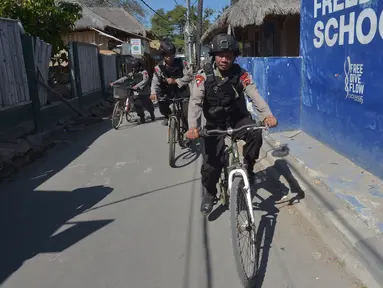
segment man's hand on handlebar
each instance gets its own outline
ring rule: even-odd
[[[192,128],[188,130],[185,135],[188,139],[192,140],[197,139],[200,137],[199,134],[199,130],[196,128]]]
[[[177,83],[175,79],[171,78],[167,78],[167,83],[170,84],[176,84]]]
[[[271,128],[277,126],[278,122],[276,118],[272,115],[270,115],[266,117],[263,122],[265,126],[268,126],[266,127]]]
[[[155,94],[153,94],[150,96],[150,100],[153,101],[157,101],[157,95]]]

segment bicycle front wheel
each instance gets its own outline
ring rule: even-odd
[[[121,124],[123,120],[124,108],[124,107],[125,106],[121,105],[121,101],[117,101],[115,104],[113,111],[112,118],[112,124],[113,128],[117,130]]]
[[[247,288],[254,287],[256,279],[258,263],[258,253],[256,239],[256,228],[250,217],[253,207],[248,207],[246,199],[246,192],[243,187],[243,181],[241,177],[235,177],[233,181],[229,201],[230,209],[230,217],[232,237],[232,242],[235,261],[238,273],[243,287]]]
[[[170,117],[169,129],[168,127],[169,131],[169,165],[172,167],[174,167],[175,156],[176,138],[176,133],[177,125],[175,119],[171,118]]]

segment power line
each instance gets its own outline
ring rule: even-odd
[[[158,16],[169,23],[173,25],[175,24],[171,22],[160,14],[147,4],[144,0],[140,0],[143,4]]]
[[[141,2],[142,2],[152,11],[161,18],[168,22],[169,23],[173,25],[175,24],[171,22],[167,19],[162,16],[158,13],[145,2],[146,1],[141,0]],[[125,11],[125,9],[121,4],[117,4],[118,6],[119,7],[124,9]],[[152,31],[150,32],[154,33],[152,34],[158,38],[161,38],[157,35]],[[111,5],[113,6],[114,5],[107,0],[104,1]],[[164,27],[161,25],[160,25],[160,26]]]

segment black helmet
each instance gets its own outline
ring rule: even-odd
[[[176,48],[173,43],[166,39],[167,40],[161,40],[160,43],[160,47],[159,49],[161,54],[164,55],[175,55],[176,53]]]
[[[228,51],[234,53],[234,57],[240,55],[240,52],[238,43],[235,38],[231,35],[227,34],[218,34],[212,39],[209,53],[211,57],[216,55],[216,53]]]
[[[141,67],[141,63],[139,59],[135,58],[132,58],[130,62],[131,62],[131,66],[132,68],[136,68],[137,69]]]

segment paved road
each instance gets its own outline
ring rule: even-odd
[[[201,189],[199,172],[200,162],[196,153],[183,151],[176,164],[184,167],[173,169],[167,166],[166,129],[158,122],[137,126],[124,126],[120,131],[110,130],[110,122],[104,122],[69,137],[70,142],[60,144],[49,152],[48,156],[28,167],[9,183],[0,185],[0,222],[1,226],[0,249],[0,286],[5,288],[86,287],[162,288],[179,287],[185,288],[240,287],[232,255],[228,213],[215,212],[207,219],[200,215],[199,210]],[[312,288],[335,287],[359,287],[355,280],[343,271],[343,263],[335,258],[322,243],[313,230],[292,206],[274,205],[270,194],[277,191],[272,183],[266,181],[259,184],[260,195],[265,198],[264,205],[271,214],[263,223],[266,244],[263,245],[259,283],[259,287],[277,288],[282,287]]]

